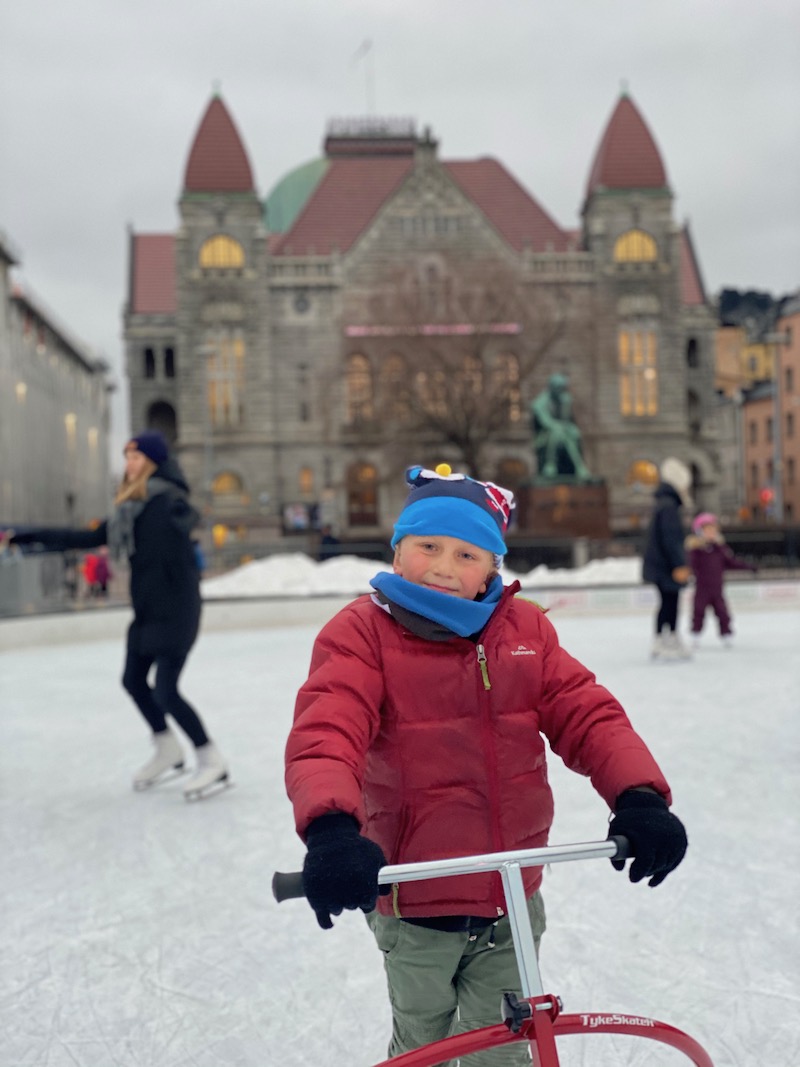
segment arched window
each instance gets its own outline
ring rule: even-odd
[[[159,400],[154,402],[147,408],[146,419],[146,425],[148,429],[160,431],[170,444],[174,444],[177,439],[177,417],[174,407],[167,401]]]
[[[522,414],[521,409],[520,377],[519,360],[513,353],[501,353],[496,358],[494,366],[495,386],[496,395],[507,405],[507,417],[509,422],[514,423],[519,422]]]
[[[657,414],[659,403],[658,380],[657,341],[655,330],[646,322],[633,320],[620,328],[618,336],[618,352],[620,411],[623,416],[643,417]]]
[[[495,480],[498,485],[513,490],[517,489],[528,481],[530,474],[528,466],[519,459],[507,457],[502,459],[498,462]]]
[[[647,233],[638,229],[632,229],[621,235],[617,240],[614,246],[613,258],[615,262],[651,262],[657,260],[657,246],[655,240]]]
[[[200,250],[199,257],[199,264],[201,268],[235,269],[243,267],[245,262],[244,251],[240,243],[225,235],[219,234],[205,241]]]
[[[244,418],[245,372],[245,344],[242,330],[222,328],[206,331],[203,348],[206,354],[206,383],[209,418],[211,427],[238,426]]]
[[[165,377],[168,379],[175,379],[175,355],[173,347],[166,347],[164,351],[164,367]]]
[[[374,526],[378,525],[377,502],[377,471],[375,467],[369,464],[355,464],[348,469],[347,480],[348,522],[351,527],[368,526]]]
[[[212,491],[215,497],[220,496],[228,496],[239,495],[244,491],[244,487],[241,477],[232,471],[224,471],[214,477],[212,484]]]
[[[699,351],[699,347],[696,338],[690,338],[687,345],[686,354],[687,367],[692,368],[698,368],[700,364]]]
[[[373,415],[373,397],[372,374],[369,361],[363,354],[352,354],[347,361],[346,379],[347,385],[347,422],[354,423],[371,419]]]
[[[418,402],[428,415],[443,419],[447,414],[447,377],[440,358],[433,356],[428,361],[428,365],[418,370],[415,375],[415,390]]]
[[[650,488],[657,486],[660,479],[658,467],[652,462],[648,460],[636,460],[629,466],[626,476],[626,484],[635,488],[643,487]]]
[[[480,359],[474,355],[467,355],[464,360],[462,366],[462,373],[464,385],[464,395],[476,398],[481,396],[483,392],[483,365]]]
[[[156,376],[156,366],[154,349],[151,347],[146,347],[144,351],[144,377],[147,379],[154,379]]]
[[[312,495],[314,490],[314,477],[312,467],[301,467],[298,476],[298,488],[301,495],[306,496]]]
[[[399,423],[407,423],[411,417],[411,410],[408,366],[404,357],[398,353],[391,353],[383,363],[381,373],[382,409],[386,419]]]

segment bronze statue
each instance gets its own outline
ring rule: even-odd
[[[554,374],[549,377],[546,389],[536,396],[530,405],[531,425],[534,436],[533,443],[538,465],[538,480],[554,483],[561,481],[592,481],[591,474],[582,457],[581,444],[581,432],[574,420],[572,409],[572,400],[567,380],[562,374]]]

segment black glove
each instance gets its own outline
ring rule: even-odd
[[[630,854],[634,859],[629,872],[630,881],[634,883],[649,877],[649,887],[656,887],[682,862],[687,846],[687,836],[682,822],[670,811],[664,798],[653,792],[629,788],[618,797],[608,836],[623,836],[630,842]],[[616,870],[624,870],[625,859],[612,859],[611,863]]]
[[[380,868],[387,863],[380,846],[360,834],[356,820],[352,816],[342,813],[332,813],[314,819],[306,831],[307,851],[302,873],[304,891],[322,929],[330,929],[333,925],[331,916],[340,914],[345,909],[361,909],[366,912],[374,910],[379,892],[384,895],[390,892],[390,885],[378,887],[377,877]]]

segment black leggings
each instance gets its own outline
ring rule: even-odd
[[[679,590],[669,589],[659,583],[657,587],[661,598],[661,602],[656,619],[656,633],[660,634],[665,628],[673,632],[677,629]]]
[[[209,740],[200,717],[178,691],[178,679],[186,659],[186,655],[174,657],[166,656],[143,656],[132,650],[129,645],[122,681],[123,686],[132,698],[153,732],[160,733],[167,729],[166,714],[171,716],[196,747],[204,746]],[[154,689],[150,687],[147,680],[150,669],[154,663],[156,668]]]

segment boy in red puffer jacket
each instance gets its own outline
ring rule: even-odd
[[[732,641],[731,615],[723,591],[724,571],[733,569],[757,571],[755,566],[737,557],[727,545],[721,533],[717,516],[709,511],[696,516],[692,524],[693,535],[686,539],[688,561],[695,577],[695,587],[692,620],[693,646],[698,647],[706,611],[710,607],[717,616],[721,640],[729,648]]]
[[[406,471],[410,492],[393,532],[394,572],[378,574],[371,583],[375,591],[350,603],[323,628],[315,643],[308,680],[300,689],[286,752],[286,780],[298,832],[308,846],[303,872],[304,891],[323,929],[344,909],[362,908],[383,955],[393,1013],[390,1057],[456,1033],[496,1023],[502,992],[519,989],[519,978],[500,877],[493,873],[405,883],[378,889],[377,876],[382,865],[543,846],[553,820],[553,800],[547,777],[545,738],[570,769],[587,776],[614,813],[608,833],[628,837],[632,846],[631,880],[657,885],[681,862],[687,845],[683,824],[669,811],[670,791],[662,772],[616,700],[587,669],[561,648],[554,628],[537,605],[516,597],[519,583],[504,587],[498,573],[514,496],[507,490],[457,474],[444,464],[433,471],[414,466]],[[536,949],[545,927],[540,867],[523,871]],[[470,1066],[530,1064],[527,1047],[467,1056]]]

